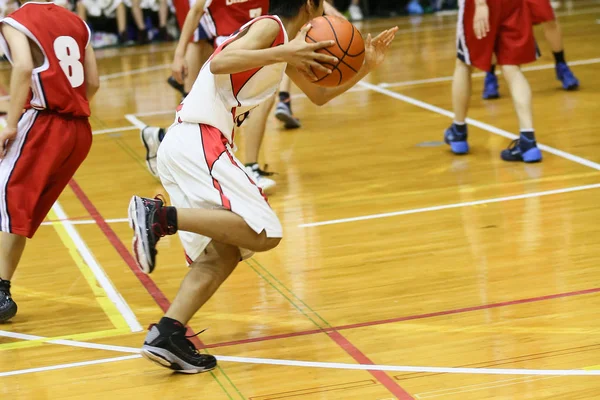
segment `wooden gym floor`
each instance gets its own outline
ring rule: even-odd
[[[600,399],[600,343],[598,339],[600,212],[600,133],[596,122],[600,89],[600,1],[569,1],[559,10],[568,58],[583,86],[579,92],[563,92],[554,76],[552,56],[540,30],[536,30],[544,56],[525,72],[534,91],[535,121],[539,142],[545,145],[543,164],[504,164],[498,155],[518,128],[505,83],[501,82],[502,99],[488,102],[480,100],[482,76],[474,77],[470,156],[454,157],[440,141],[449,122],[451,76],[454,62],[454,16],[373,21],[362,25],[363,32],[376,32],[397,22],[401,29],[387,63],[363,85],[320,109],[298,95],[293,106],[304,127],[289,133],[270,120],[262,158],[277,175],[278,187],[269,200],[284,224],[286,236],[277,249],[244,262],[190,325],[196,331],[209,328],[200,338],[208,351],[221,357],[220,367],[212,373],[192,376],[175,375],[140,358],[136,352],[143,341],[147,325],[158,320],[175,294],[186,269],[177,237],[162,239],[157,270],[149,277],[135,273],[129,249],[131,233],[124,219],[131,194],[151,196],[164,190],[146,170],[136,123],[170,125],[178,97],[165,83],[174,45],[98,51],[103,86],[93,105],[95,138],[91,154],[29,245],[13,282],[20,311],[11,323],[0,326],[0,399],[239,399],[264,400],[287,399]],[[7,88],[9,72],[3,70],[0,83]]]

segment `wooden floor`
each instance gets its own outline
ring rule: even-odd
[[[224,357],[215,373],[190,376],[174,375],[140,358],[135,352],[143,343],[143,329],[160,318],[186,272],[181,246],[176,236],[160,241],[158,269],[149,277],[134,274],[130,250],[131,230],[125,222],[127,202],[132,194],[151,196],[165,190],[145,169],[143,147],[132,121],[169,126],[178,98],[165,82],[174,45],[99,51],[102,87],[93,105],[94,146],[88,158],[28,247],[12,284],[20,312],[11,323],[0,326],[0,398],[16,400],[45,399],[233,399],[266,400],[285,399],[370,400],[409,399],[600,399],[600,345],[600,252],[600,132],[598,125],[600,90],[600,1],[581,0],[559,10],[569,60],[583,87],[577,92],[563,92],[554,76],[552,56],[540,30],[536,30],[544,56],[526,70],[534,92],[535,122],[539,142],[545,144],[543,164],[506,164],[498,156],[518,127],[505,84],[501,82],[502,99],[491,102],[480,101],[481,76],[474,77],[470,156],[454,157],[442,143],[443,130],[449,125],[451,75],[454,66],[454,16],[374,21],[363,25],[362,32],[374,32],[397,23],[401,29],[388,62],[367,80],[379,86],[362,86],[319,109],[300,96],[293,101],[295,110],[304,128],[289,133],[270,120],[262,158],[277,175],[278,187],[269,200],[284,224],[285,236],[279,248],[244,262],[190,325],[196,331],[209,327],[200,337],[209,352]],[[354,370],[360,363],[394,367],[387,371]],[[0,85],[7,88],[8,70],[1,72]]]

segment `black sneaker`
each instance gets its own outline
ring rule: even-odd
[[[301,127],[301,123],[300,123],[299,119],[295,118],[293,114],[290,106],[288,102],[279,101],[276,106],[275,117],[279,120],[284,123],[284,127],[289,130],[293,129],[297,129]]]
[[[11,286],[10,281],[2,280],[0,278],[0,322],[5,322],[9,320],[15,316],[17,312],[17,305],[14,301],[11,296],[10,289]]]
[[[132,245],[135,258],[139,268],[145,273],[148,274],[152,272],[155,266],[155,261],[157,252],[156,245],[162,236],[175,234],[177,230],[176,210],[173,207],[165,207],[162,199],[158,197],[152,199],[133,196],[130,201],[128,213],[130,226],[134,231],[134,235]],[[169,213],[167,208],[170,208],[173,212]]]
[[[531,163],[540,162],[542,159],[542,154],[538,147],[535,140],[529,140],[521,134],[520,138],[512,141],[508,148],[501,152],[501,158],[505,161],[513,162],[520,161],[527,163]]]
[[[172,88],[176,90],[185,98],[187,94],[185,91],[184,85],[180,83],[172,76],[170,76],[167,80],[167,82]]]
[[[152,325],[147,335],[141,350],[142,356],[149,360],[166,368],[182,373],[192,374],[206,372],[214,369],[217,365],[217,361],[214,356],[200,353],[185,334],[185,330],[183,329],[170,335],[162,335],[157,325]]]

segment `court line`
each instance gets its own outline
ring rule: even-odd
[[[129,131],[139,129],[135,126],[126,126],[128,127],[123,127],[113,128],[98,130],[92,132],[93,135],[97,135],[104,134],[122,132]]]
[[[431,111],[450,118],[455,117],[452,112],[417,99],[388,90],[372,84],[360,81],[358,84],[364,87],[367,87],[374,91],[421,108]],[[545,152],[567,159],[574,162],[600,171],[600,164],[591,161],[583,158],[546,145],[538,143],[538,147]],[[510,139],[518,139],[519,136],[480,121],[469,118],[465,121],[470,125],[500,136]]]
[[[62,241],[67,248],[76,265],[81,272],[92,291],[98,303],[113,324],[118,329],[123,329],[128,327],[132,332],[138,332],[143,330],[134,313],[124,299],[118,292],[102,268],[89,249],[77,230],[67,221],[68,217],[58,201],[53,206],[49,213],[49,218],[61,220],[60,224],[52,225]]]
[[[100,81],[103,82],[112,79],[117,78],[134,75],[166,69],[171,67],[171,64],[163,64],[154,66],[150,67],[147,67],[136,69],[116,73],[108,74],[100,76]]]
[[[534,382],[543,380],[556,379],[558,376],[545,376],[539,377],[527,376],[525,377],[515,378],[497,381],[474,385],[469,385],[448,389],[444,389],[436,391],[424,392],[414,395],[418,399],[422,399],[433,398],[456,394],[467,393],[490,389]]]
[[[24,341],[0,344],[0,351],[37,347],[47,343],[67,346],[88,348],[105,350],[109,350],[106,345],[99,345],[95,343],[80,342],[86,340],[104,339],[109,337],[118,336],[131,333],[129,329],[113,329],[110,330],[64,335],[56,337],[44,337],[5,331],[0,331],[0,337],[5,337],[23,340]],[[121,346],[112,346],[114,351],[125,351],[123,350],[115,350]]]
[[[365,364],[357,364],[326,362],[306,361],[279,359],[227,356],[217,356],[216,357],[219,362],[226,362],[263,365],[271,365],[291,367],[320,368],[327,369],[391,372],[436,373],[482,375],[553,376],[600,376],[600,370],[570,369],[508,369],[486,368],[441,367],[419,366],[404,366]],[[127,356],[49,366],[10,371],[0,373],[0,377],[42,372],[77,367],[135,359],[142,358],[138,353]],[[126,348],[121,352],[140,352],[135,348]],[[107,346],[106,350],[113,350],[114,346]]]
[[[147,125],[140,120],[133,114],[126,114],[124,117],[131,123],[136,127],[139,129],[144,129]],[[170,113],[175,113],[175,110],[171,110]]]
[[[318,222],[302,224],[298,225],[299,228],[305,228],[322,226],[377,219],[427,212],[487,204],[531,198],[588,190],[600,188],[600,184],[595,184],[579,186],[569,188],[529,193],[518,195],[502,197],[466,202],[457,203],[435,206],[413,209],[383,213],[366,215]]]

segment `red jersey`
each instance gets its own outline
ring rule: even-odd
[[[206,0],[205,13],[203,17],[202,24],[214,38],[230,36],[236,32],[245,24],[255,18],[259,17],[268,13],[269,9],[269,0]]]
[[[87,98],[84,71],[85,50],[90,41],[90,32],[85,22],[73,13],[52,3],[25,3],[22,7],[1,21],[23,33],[29,37],[32,46],[38,45],[44,56],[43,64],[33,68],[30,97],[26,108],[45,109],[78,117],[88,117],[90,113],[89,104]],[[12,62],[8,46],[0,30],[0,43],[8,59]]]

